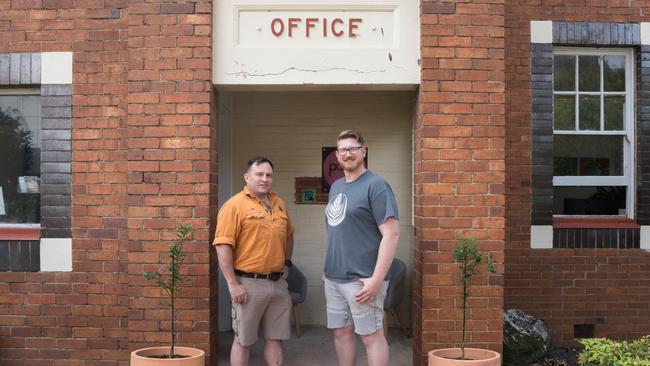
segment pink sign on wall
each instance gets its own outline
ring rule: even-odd
[[[322,147],[322,192],[329,192],[330,187],[337,179],[342,178],[344,174],[342,169],[338,163],[336,153],[336,147]],[[366,155],[364,160],[364,164],[367,168],[368,164],[368,150],[366,147]]]

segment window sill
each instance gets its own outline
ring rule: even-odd
[[[0,226],[0,240],[40,240],[41,236],[41,228],[39,224],[31,225],[5,225]]]
[[[641,228],[633,219],[628,218],[606,217],[554,217],[553,222],[553,228]]]

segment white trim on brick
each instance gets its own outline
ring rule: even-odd
[[[553,44],[553,28],[552,21],[530,21],[530,35],[531,43]]]
[[[41,84],[72,84],[72,69],[73,61],[72,52],[45,52],[41,54]]]
[[[53,271],[70,272],[72,271],[72,238],[41,238],[40,243],[40,271],[43,272]]]
[[[650,250],[650,226],[645,225],[647,226],[640,226],[640,249]]]
[[[553,248],[553,229],[552,225],[531,225],[531,249],[542,249]]]
[[[650,22],[641,22],[640,25],[640,41],[641,45],[650,45]]]
[[[625,215],[629,218],[634,218],[636,197],[635,178],[635,168],[636,164],[635,153],[635,98],[635,80],[634,51],[630,48],[615,49],[609,48],[568,48],[556,47],[553,55],[566,55],[576,57],[583,55],[596,56],[625,56],[625,92],[604,92],[604,78],[600,78],[600,90],[592,93],[581,92],[577,90],[569,91],[553,91],[554,95],[569,95],[573,96],[592,95],[600,96],[613,95],[620,95],[625,96],[624,125],[624,130],[616,131],[605,131],[604,126],[604,109],[601,100],[600,123],[600,129],[587,131],[579,130],[579,99],[575,97],[575,123],[574,130],[553,130],[554,135],[590,135],[605,136],[618,135],[623,136],[623,175],[617,176],[553,176],[553,186],[623,186],[627,187]],[[576,58],[576,81],[575,88],[577,88],[578,71],[577,67],[578,59]],[[601,76],[603,72],[601,64],[600,68]]]

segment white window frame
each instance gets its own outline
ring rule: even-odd
[[[623,151],[623,176],[553,176],[553,186],[626,186],[626,217],[634,219],[635,211],[635,158],[634,134],[636,122],[634,98],[635,94],[635,62],[633,49],[595,48],[577,48],[555,47],[552,55],[567,55],[578,56],[582,55],[599,56],[606,56],[610,55],[625,56],[625,66],[626,70],[625,91],[624,131],[581,131],[577,130],[579,115],[578,102],[579,98],[575,97],[576,107],[576,130],[553,130],[553,135],[619,135],[624,136]],[[621,95],[621,92],[604,92],[603,84],[604,80],[600,77],[600,91],[592,93],[596,95]],[[553,86],[553,95],[577,95],[577,91],[568,92],[564,91],[556,92]],[[603,111],[604,107],[601,101],[601,124],[604,123]],[[568,216],[574,217],[582,215],[553,215],[557,217]],[[576,71],[576,89],[578,85],[578,74]],[[589,92],[580,92],[581,95],[589,95]],[[597,215],[588,215],[589,218]]]

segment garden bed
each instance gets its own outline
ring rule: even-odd
[[[541,360],[536,362],[525,364],[510,364],[506,366],[579,366],[578,358],[580,351],[579,349],[572,347],[555,347],[548,351]]]

